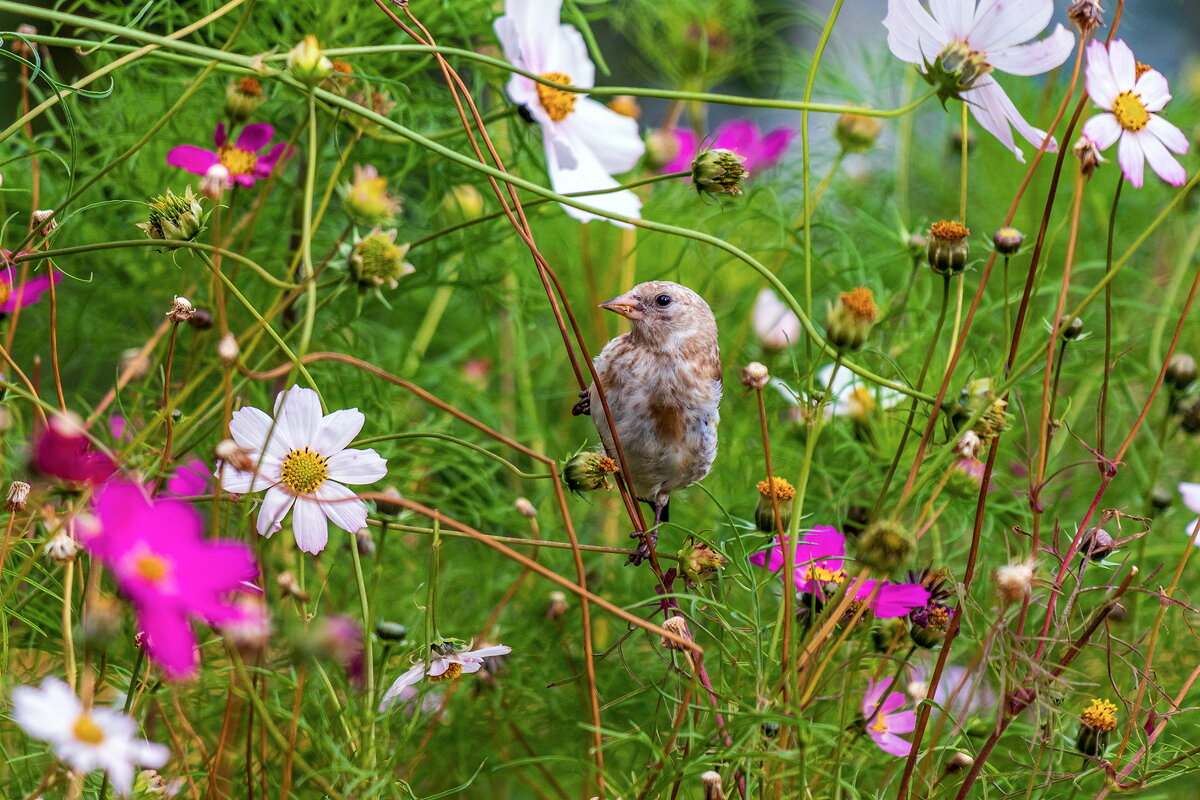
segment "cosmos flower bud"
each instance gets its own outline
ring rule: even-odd
[[[31,489],[30,484],[22,481],[13,481],[9,487],[7,495],[5,508],[9,511],[20,511],[25,509],[27,498]]]
[[[1080,555],[1096,562],[1101,562],[1117,549],[1115,545],[1113,537],[1101,528],[1096,527],[1087,531],[1081,541],[1080,548]]]
[[[1060,319],[1059,326],[1060,334],[1065,340],[1072,341],[1078,339],[1082,334],[1084,326],[1083,319],[1076,317],[1064,317]]]
[[[971,768],[975,762],[974,758],[962,751],[955,752],[946,762],[944,768],[945,774],[954,774]]]
[[[993,237],[993,241],[996,251],[1003,255],[1012,255],[1019,251],[1024,239],[1024,234],[1016,228],[1010,227],[1005,227],[996,231]]]
[[[1200,432],[1200,397],[1184,398],[1177,404],[1176,411],[1180,415],[1179,424],[1180,428],[1185,432],[1191,434]]]
[[[569,605],[565,594],[560,591],[553,591],[548,596],[548,602],[545,614],[546,619],[553,621],[557,621],[565,615],[569,609]]]
[[[1080,725],[1076,739],[1076,748],[1081,754],[1091,757],[1101,757],[1107,747],[1110,732],[1115,729],[1117,724],[1115,715],[1116,707],[1110,700],[1093,699],[1080,715]]]
[[[835,136],[843,151],[850,153],[862,153],[873,147],[882,129],[882,122],[876,117],[846,112],[839,116],[835,128]]]
[[[176,240],[191,241],[203,230],[202,217],[202,209],[198,199],[189,185],[182,196],[176,195],[168,188],[164,194],[149,200],[150,213],[147,222],[136,224],[149,238],[159,240]],[[175,248],[162,248],[161,252]]]
[[[187,298],[180,296],[175,296],[173,300],[171,308],[166,315],[170,321],[176,323],[185,322],[191,319],[195,312],[195,308]]]
[[[608,104],[608,108],[620,115],[628,117],[636,120],[640,119],[642,112],[641,108],[637,101],[633,96],[625,95],[620,95],[613,98]]]
[[[839,294],[838,301],[829,306],[827,317],[827,337],[830,343],[839,350],[856,350],[862,347],[878,317],[878,309],[871,290],[865,287],[858,287],[848,292]]]
[[[649,131],[645,138],[645,158],[647,165],[654,169],[659,169],[665,165],[671,163],[679,155],[681,147],[680,140],[673,129],[659,128]]]
[[[374,227],[393,222],[402,205],[400,200],[386,192],[387,178],[379,175],[375,167],[355,165],[353,171],[353,181],[340,187],[343,209],[353,222],[360,225]]]
[[[727,559],[706,543],[698,541],[692,537],[688,537],[683,547],[677,554],[680,560],[680,570],[694,583],[701,583],[719,570],[727,563]]]
[[[694,160],[692,168],[692,179],[698,193],[740,195],[742,191],[741,185],[751,174],[744,168],[745,158],[727,149],[716,148],[704,151]]]
[[[916,548],[916,543],[908,529],[897,520],[884,519],[872,522],[861,535],[858,542],[857,558],[860,563],[882,573],[890,573],[904,564],[912,555]]]
[[[196,309],[191,318],[187,320],[189,326],[197,330],[208,330],[212,328],[214,322],[211,312],[205,309]]]
[[[266,100],[261,84],[257,79],[251,76],[246,76],[236,80],[231,80],[226,87],[226,96],[225,115],[232,123],[240,123],[250,118],[253,114]]]
[[[957,222],[942,220],[931,225],[927,254],[930,265],[935,273],[943,275],[961,273],[965,267],[969,253],[969,229]]]
[[[376,624],[375,631],[376,635],[382,640],[389,642],[404,642],[407,636],[407,630],[405,626],[398,623],[387,621],[382,621]]]
[[[1008,605],[1020,602],[1030,594],[1034,575],[1034,563],[1031,559],[1022,562],[1012,563],[997,568],[994,573],[994,578],[999,596],[1003,604]]]
[[[773,475],[770,481],[764,480],[757,484],[759,498],[755,513],[755,522],[757,529],[765,533],[772,533],[777,531],[774,515],[774,500],[778,500],[781,524],[785,531],[789,528],[795,489],[786,479]]]
[[[704,796],[703,800],[726,800],[726,796],[723,791],[722,786],[722,780],[720,774],[712,769],[703,773],[700,777],[704,790]]]
[[[1081,33],[1085,35],[1097,28],[1105,25],[1102,8],[1097,0],[1077,0],[1068,7],[1067,13],[1068,17],[1079,29]]]
[[[970,46],[963,40],[955,40],[948,44],[938,55],[932,63],[925,61],[922,75],[927,82],[935,88],[937,95],[944,105],[947,99],[961,99],[961,93],[975,86],[976,82],[994,68],[987,62],[987,54],[971,50]]]
[[[225,165],[218,163],[208,168],[199,185],[201,195],[214,202],[219,200],[232,186],[231,173]]]
[[[410,263],[403,261],[409,249],[409,244],[396,244],[397,231],[393,229],[385,232],[376,227],[371,233],[357,241],[351,250],[349,264],[351,273],[361,286],[374,288],[381,287],[395,288],[400,278],[413,273],[415,269]]]
[[[471,184],[460,184],[450,188],[443,197],[440,208],[447,221],[456,224],[475,219],[482,215],[484,206],[484,200],[479,190]]]
[[[226,463],[233,468],[245,472],[253,472],[256,466],[252,456],[232,439],[224,439],[214,449],[214,453],[217,459]]]
[[[691,640],[687,627],[686,621],[684,617],[680,615],[675,615],[665,620],[661,625],[664,629],[682,639]],[[686,646],[666,637],[661,637],[661,646],[667,649],[683,651],[688,649]]]
[[[759,390],[763,389],[768,384],[770,377],[768,368],[763,364],[759,362],[752,362],[741,370],[740,381],[743,386]]]
[[[332,62],[323,53],[318,40],[316,36],[308,34],[298,44],[289,51],[287,58],[287,67],[292,76],[300,82],[310,87],[315,86],[331,75],[333,68]]]
[[[1098,167],[1107,161],[1101,154],[1100,149],[1096,143],[1086,136],[1081,136],[1072,149],[1072,153],[1079,159],[1081,171],[1085,179],[1090,179]]]
[[[375,555],[376,549],[372,533],[368,527],[362,527],[354,533],[355,546],[356,546],[360,555],[365,558],[369,558]]]
[[[1197,365],[1195,359],[1188,353],[1177,352],[1172,355],[1169,361],[1165,375],[1166,382],[1177,391],[1185,391],[1195,379],[1197,374]]]
[[[62,565],[73,562],[80,548],[79,544],[65,532],[59,529],[45,544],[43,550],[45,557],[55,564]]]
[[[399,503],[377,498],[376,501],[376,509],[379,513],[390,516],[396,516],[402,513],[406,509],[403,505]],[[395,486],[389,486],[383,490],[380,494],[393,500],[401,500],[402,496]]]
[[[960,436],[954,447],[954,453],[964,459],[977,459],[983,448],[984,444],[978,435],[972,430],[968,430]]]
[[[224,363],[230,365],[235,364],[240,353],[240,347],[235,336],[231,333],[226,333],[219,340],[216,347],[218,358]]]
[[[36,232],[36,235],[43,238],[48,236],[57,228],[59,223],[55,217],[55,211],[51,209],[34,210],[31,215],[31,229]]]
[[[518,497],[514,503],[514,508],[518,513],[527,518],[532,519],[536,518],[537,514],[537,509],[526,497]]]
[[[564,466],[563,479],[569,489],[576,492],[585,492],[603,489],[609,489],[608,476],[619,470],[615,460],[600,452],[581,452],[569,459]]]

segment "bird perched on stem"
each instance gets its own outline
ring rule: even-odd
[[[698,294],[674,282],[655,281],[639,284],[626,293],[599,305],[632,321],[632,330],[611,340],[593,361],[612,417],[635,495],[654,510],[654,524],[649,532],[652,543],[657,541],[657,526],[668,519],[669,494],[706,477],[716,456],[718,412],[722,389],[716,322],[710,308]],[[590,414],[608,454],[617,457],[617,450],[594,383],[574,408],[572,414]],[[645,540],[628,562],[638,564],[650,554]]]

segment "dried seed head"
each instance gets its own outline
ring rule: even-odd
[[[700,777],[704,791],[704,800],[726,800],[726,796],[723,791],[722,786],[722,780],[720,774],[712,769],[703,773]]]
[[[1034,575],[1034,563],[1031,559],[1021,562],[1012,563],[999,567],[994,573],[994,578],[1001,601],[1006,605],[1021,601],[1030,594]]]
[[[966,430],[959,438],[955,444],[953,450],[955,454],[964,459],[977,459],[984,447],[984,443],[977,433],[973,430]]]
[[[214,449],[214,453],[217,459],[224,462],[234,469],[244,472],[253,472],[257,468],[252,456],[232,439],[224,439]]]
[[[759,362],[751,362],[741,370],[740,382],[744,386],[755,389],[760,390],[764,388],[770,380],[770,376],[768,368],[763,364]]]
[[[1098,563],[1105,559],[1117,549],[1115,545],[1113,537],[1101,528],[1096,527],[1087,531],[1081,541],[1080,550],[1080,555]]]
[[[1105,25],[1103,14],[1104,10],[1097,0],[1077,0],[1068,7],[1067,13],[1068,17],[1079,29],[1081,33],[1085,35],[1097,28]]]
[[[955,753],[946,761],[945,768],[945,774],[954,774],[970,768],[974,765],[975,761],[971,756],[966,753],[960,751]]]
[[[1085,179],[1090,179],[1101,164],[1108,160],[1102,157],[1100,149],[1096,143],[1086,136],[1081,136],[1072,149],[1072,153],[1079,159],[1081,171]]]
[[[43,209],[41,210],[35,210],[31,215],[31,230],[37,233],[36,235],[43,238],[49,236],[58,226],[58,222],[53,209]]]
[[[228,365],[233,365],[237,360],[240,353],[240,347],[235,336],[231,333],[227,332],[218,340],[216,351],[219,358],[222,362]]]
[[[563,617],[569,609],[569,605],[565,594],[560,591],[554,591],[549,593],[545,616],[549,621],[557,621]]]
[[[178,323],[185,322],[191,319],[195,312],[195,308],[187,298],[179,296],[175,296],[170,310],[166,315],[171,322]]]
[[[64,531],[59,530],[44,544],[43,553],[52,563],[63,565],[73,562],[80,548],[78,543]]]
[[[665,620],[662,625],[664,629],[682,639],[691,641],[691,637],[688,632],[686,621],[684,617],[680,615],[675,615]],[[664,648],[683,651],[688,649],[686,646],[666,637],[661,637],[661,644]]]
[[[13,481],[10,485],[8,490],[6,502],[6,510],[11,511],[20,511],[25,509],[27,498],[31,489],[30,484],[22,481]]]

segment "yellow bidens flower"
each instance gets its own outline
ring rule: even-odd
[[[308,34],[298,44],[289,51],[287,59],[287,67],[292,76],[302,83],[310,87],[314,87],[333,73],[333,64],[323,53],[319,41],[316,36]]]
[[[957,222],[942,220],[931,225],[927,253],[930,265],[934,272],[944,275],[956,274],[964,270],[969,253],[969,243],[967,239],[970,232],[968,228]]]
[[[1096,757],[1102,756],[1108,743],[1109,733],[1116,728],[1117,722],[1115,714],[1116,706],[1111,701],[1094,698],[1080,715],[1080,726],[1076,741],[1076,746],[1079,752],[1087,756]]]
[[[774,511],[775,501],[778,501],[780,516],[780,525],[785,531],[790,526],[792,503],[796,493],[795,489],[785,478],[774,476],[767,480],[759,481],[757,486],[760,497],[755,511],[755,522],[757,529],[765,533],[777,532]]]
[[[865,287],[859,287],[840,294],[837,302],[830,304],[827,316],[827,337],[831,344],[840,350],[857,350],[864,344],[878,316],[878,310],[872,291]]]

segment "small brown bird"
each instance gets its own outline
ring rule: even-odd
[[[593,361],[614,422],[636,496],[654,509],[654,522],[650,538],[657,542],[657,526],[667,520],[670,492],[689,486],[707,476],[716,455],[718,410],[722,393],[721,372],[715,319],[707,303],[692,290],[673,282],[657,281],[638,284],[627,293],[599,305],[632,321],[632,330],[611,340]],[[607,452],[616,457],[613,438],[594,384],[583,392],[573,414],[590,413]],[[638,564],[650,554],[643,542],[629,563]]]

